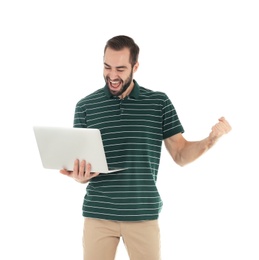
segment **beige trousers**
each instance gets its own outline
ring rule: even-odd
[[[89,218],[85,218],[84,225],[83,240],[84,256],[84,260],[114,260],[115,258],[117,247],[121,236],[122,238],[126,249],[131,260],[160,260],[160,230],[157,220],[134,222],[121,222]]]

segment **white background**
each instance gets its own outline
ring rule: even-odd
[[[198,140],[206,137],[220,116],[226,116],[234,129],[225,136],[207,153],[197,161],[183,168],[173,162],[163,147],[158,183],[164,205],[160,218],[163,260],[188,260],[192,259],[207,260],[259,260],[259,219],[258,202],[259,198],[258,139],[258,119],[259,25],[257,1],[246,0],[190,1],[114,1],[64,1],[53,0],[37,1],[15,1],[3,0],[0,4],[0,78],[1,94],[0,98],[1,130],[0,229],[1,248],[0,259],[52,260],[57,259],[68,260],[82,259],[82,222],[81,209],[85,187],[60,174],[56,171],[42,169],[32,129],[33,124],[72,126],[75,105],[78,100],[104,85],[102,70],[103,47],[108,39],[119,34],[125,34],[134,38],[140,47],[139,68],[134,78],[144,87],[166,92],[175,106],[185,129],[185,137],[190,140]],[[124,246],[121,241],[116,260],[128,259]]]

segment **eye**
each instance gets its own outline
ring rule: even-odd
[[[123,72],[125,70],[123,69],[117,69],[118,72]]]

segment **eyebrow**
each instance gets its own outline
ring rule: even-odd
[[[116,66],[117,69],[126,69],[128,67],[126,66]],[[104,62],[104,65],[108,67],[112,67],[110,65]]]

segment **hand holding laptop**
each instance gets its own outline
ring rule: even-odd
[[[82,183],[86,183],[91,179],[99,175],[101,173],[95,172],[96,173],[91,173],[91,165],[90,163],[86,163],[83,159],[80,163],[79,160],[75,160],[74,165],[73,171],[69,171],[65,169],[60,170],[60,173],[72,178],[78,182]]]
[[[108,168],[108,165],[102,140],[100,129],[86,128],[58,127],[34,126],[33,128],[42,162],[43,167],[47,169],[66,169],[63,174],[69,175],[73,172],[78,172],[78,174],[74,173],[72,174],[78,175],[80,172],[80,166],[74,163],[77,158],[80,161],[86,160],[87,162],[91,163],[91,172],[110,173],[124,170],[127,168]],[[74,170],[76,166],[78,170]]]

